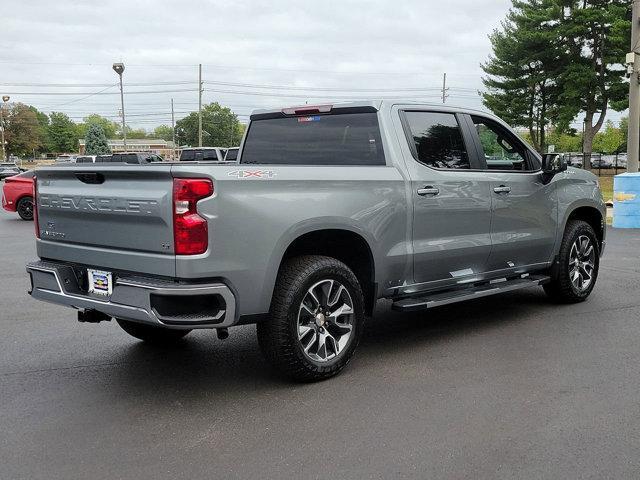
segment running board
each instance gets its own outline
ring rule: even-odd
[[[542,275],[531,275],[523,278],[507,279],[498,279],[470,288],[422,295],[415,297],[405,298],[395,301],[392,305],[392,310],[405,311],[416,311],[459,302],[488,296],[529,287],[542,285],[549,281],[550,277]]]

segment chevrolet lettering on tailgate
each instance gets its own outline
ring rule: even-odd
[[[101,197],[69,196],[64,196],[51,194],[40,195],[38,199],[38,206],[42,208],[50,208],[66,210],[78,210],[129,213],[141,213],[149,215],[157,214],[158,208],[158,202],[154,200]]]

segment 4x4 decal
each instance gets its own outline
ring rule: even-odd
[[[236,170],[234,171],[228,172],[228,176],[233,176],[239,178],[271,178],[276,176],[276,172],[269,170]]]

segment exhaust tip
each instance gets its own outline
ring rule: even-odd
[[[217,336],[219,340],[224,340],[228,338],[229,337],[229,333],[227,328],[219,328],[217,329],[216,330]]]

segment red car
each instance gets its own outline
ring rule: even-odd
[[[33,220],[33,181],[34,171],[26,171],[26,172],[6,178],[2,189],[2,207],[6,210],[12,212],[17,212],[20,217],[24,220]]]

